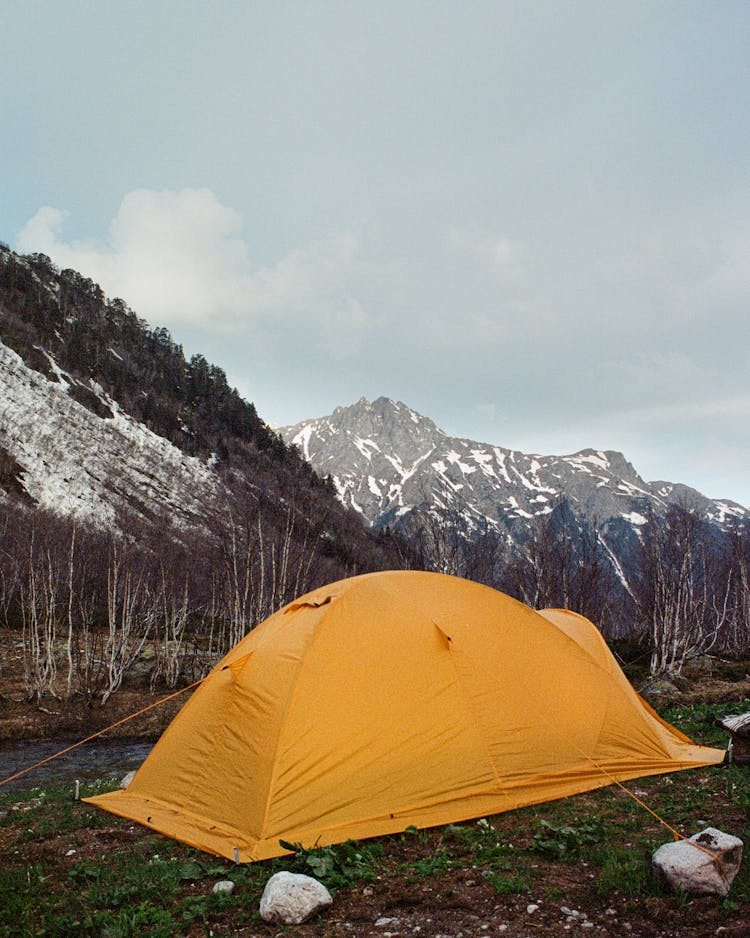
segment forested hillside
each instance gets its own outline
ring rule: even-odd
[[[249,628],[301,592],[342,577],[406,563],[406,549],[400,539],[374,534],[336,500],[332,487],[260,420],[255,408],[228,385],[225,373],[198,355],[188,360],[164,328],[151,328],[120,300],[107,300],[98,286],[72,270],[59,271],[44,255],[22,257],[3,247],[0,254],[0,624],[10,630],[23,654],[27,692],[39,698],[46,693],[107,698],[146,649],[156,656],[148,670],[150,682],[172,684],[203,671]]]

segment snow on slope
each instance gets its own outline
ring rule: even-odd
[[[101,417],[69,396],[70,379],[53,363],[53,373],[59,378],[56,382],[27,367],[16,353],[0,342],[0,448],[10,453],[21,467],[21,481],[28,495],[42,507],[106,527],[116,526],[123,508],[150,516],[157,515],[178,526],[200,524],[205,508],[220,495],[220,484],[211,470],[198,459],[188,456],[125,413],[94,382],[89,386],[112,417]]]

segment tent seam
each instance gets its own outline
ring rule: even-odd
[[[450,637],[447,651],[451,658],[451,666],[461,694],[463,698],[468,712],[484,750],[488,762],[492,771],[498,791],[507,797],[507,792],[499,774],[498,770],[473,707],[470,700],[468,693],[462,681],[453,656],[455,654]],[[445,634],[438,624],[434,623],[439,630]]]
[[[335,604],[333,600],[321,606],[313,607],[299,607],[294,613],[309,610],[313,612],[324,610],[315,626],[311,636],[301,655],[296,675],[285,705],[278,735],[268,787],[267,798],[259,833],[258,841],[268,839],[267,831],[268,817],[277,778],[280,753],[285,736],[288,715],[296,698],[298,689],[305,660],[317,637],[320,626]],[[343,593],[341,593],[333,599],[339,599]]]

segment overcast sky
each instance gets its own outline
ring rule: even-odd
[[[532,452],[565,454],[586,447],[621,449],[645,478],[689,483],[709,495],[750,503],[750,7],[746,0],[582,2],[343,0],[45,2],[0,0],[0,238],[18,251],[48,253],[59,265],[79,269],[154,325],[166,325],[188,355],[199,352],[219,366],[269,423],[284,424],[330,413],[334,407],[386,395],[409,404],[451,434]]]

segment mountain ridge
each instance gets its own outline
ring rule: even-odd
[[[671,504],[697,509],[710,523],[722,529],[750,518],[748,509],[727,499],[711,499],[681,483],[646,482],[622,452],[589,448],[563,456],[531,454],[465,438],[449,436],[431,420],[399,401],[380,396],[372,402],[363,397],[353,405],[339,407],[326,417],[309,419],[277,430],[285,441],[298,448],[316,471],[330,476],[342,503],[356,511],[375,529],[397,529],[411,535],[427,515],[458,525],[469,540],[490,530],[520,550],[539,524],[550,518],[561,501],[568,504],[577,522],[597,532],[620,581],[628,586],[630,563],[650,516],[663,516]]]
[[[352,405],[338,407],[328,416],[303,420],[294,425],[276,428],[283,438],[297,447],[315,468],[324,467],[326,471],[341,465],[341,453],[327,444],[334,439],[340,448],[345,445],[343,438],[369,463],[376,452],[404,467],[408,464],[413,467],[438,451],[440,446],[449,447],[441,458],[472,474],[493,458],[502,469],[484,470],[485,477],[495,474],[509,484],[518,483],[543,494],[563,494],[563,487],[552,483],[556,469],[566,466],[569,470],[565,488],[570,489],[570,480],[578,474],[596,475],[597,468],[600,472],[599,480],[616,479],[624,491],[629,488],[633,497],[643,497],[665,504],[678,498],[692,498],[711,513],[712,520],[721,524],[729,517],[750,517],[749,509],[729,499],[711,499],[690,486],[661,480],[651,482],[645,481],[621,451],[587,448],[564,455],[546,455],[521,451],[464,437],[451,437],[431,420],[402,402],[382,396],[371,401],[364,397]],[[394,446],[409,445],[409,455],[387,453],[383,441]],[[339,494],[345,497],[352,489],[342,483],[342,475],[334,473],[339,482]],[[551,484],[528,483],[541,472]],[[364,512],[368,522],[378,526],[377,512]],[[474,465],[460,462],[459,447]],[[426,443],[428,448],[416,453],[415,448]],[[542,507],[535,514],[549,513]],[[437,472],[447,472],[432,464]]]

